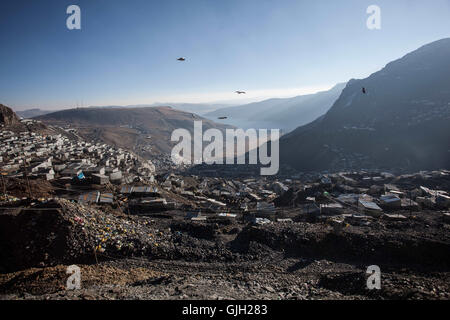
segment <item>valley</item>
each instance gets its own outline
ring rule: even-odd
[[[0,299],[50,300],[143,299],[262,299],[307,300],[314,299],[353,300],[448,300],[450,296],[449,268],[450,226],[450,72],[450,41],[446,38],[426,45],[389,64],[366,78],[336,85],[329,91],[283,99],[271,99],[242,106],[220,108],[211,112],[204,104],[205,118],[189,111],[192,105],[181,104],[186,111],[167,106],[93,107],[61,110],[22,120],[9,106],[0,105],[0,159],[1,179],[0,220]],[[279,139],[280,171],[272,175],[261,175],[261,164],[210,164],[206,163],[182,164],[173,161],[171,136],[175,129],[184,129],[193,135],[196,121],[202,121],[203,130],[216,129],[224,135],[225,129],[236,129],[234,119],[251,122],[257,129],[269,121],[273,126],[284,125],[285,134]],[[66,268],[72,265],[81,267],[82,287],[68,291]],[[375,265],[381,269],[382,289],[372,290],[367,286],[368,267]],[[246,157],[266,146],[273,157],[278,156],[276,144],[270,141],[255,149],[243,148]]]

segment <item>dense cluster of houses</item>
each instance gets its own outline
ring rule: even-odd
[[[270,216],[275,214],[275,207],[273,200],[289,190],[289,185],[294,182],[288,179],[283,181],[261,177],[255,178],[225,178],[191,175],[187,176],[179,175],[172,173],[168,173],[163,175],[158,176],[157,180],[162,190],[166,191],[168,195],[174,195],[171,199],[178,199],[183,205],[187,212],[186,218],[192,220],[204,220],[210,216],[214,218],[218,217],[231,219],[247,217],[255,222],[261,214],[263,217]]]
[[[155,168],[150,161],[142,160],[130,152],[104,144],[93,144],[88,142],[72,140],[61,134],[44,136],[34,132],[26,132],[16,133],[9,131],[0,131],[0,170],[12,177],[42,178],[51,181],[59,178],[65,182],[103,184],[110,182],[114,184],[120,184],[124,182],[131,182],[141,178],[152,180]]]
[[[163,189],[195,203],[203,214],[190,214],[188,219],[203,220],[209,216],[204,213],[214,213],[231,218],[238,216],[248,219],[258,224],[274,222],[284,222],[307,218],[328,220],[332,218],[356,220],[360,223],[369,223],[374,218],[397,220],[407,219],[409,213],[424,210],[438,211],[445,215],[450,206],[450,198],[447,185],[444,190],[424,186],[448,182],[450,177],[450,172],[445,170],[398,175],[386,172],[374,172],[366,171],[319,174],[307,180],[301,179],[283,179],[274,177],[244,178],[232,177],[228,178],[193,176],[184,176],[169,174],[157,178]]]
[[[450,171],[441,170],[429,172],[425,171],[414,174],[394,175],[387,172],[372,172],[366,171],[334,173],[320,176],[315,181],[298,186],[295,191],[278,198],[274,201],[279,207],[287,206],[292,203],[293,207],[298,208],[297,213],[317,218],[321,217],[326,218],[333,217],[357,219],[362,223],[367,223],[372,218],[381,218],[395,220],[404,220],[411,213],[425,210],[438,211],[447,216],[447,211],[450,207],[450,196],[448,192],[448,183],[450,179]],[[440,184],[446,190],[441,190],[436,187]],[[423,185],[437,185],[434,189]]]
[[[405,212],[425,209],[436,210],[447,210],[450,206],[450,198],[447,185],[445,190],[430,187],[436,181],[449,181],[450,172],[445,170],[419,173],[412,175],[396,175],[386,172],[367,171],[313,174],[288,179],[280,177],[254,177],[238,176],[235,167],[230,167],[229,175],[218,176],[207,171],[216,168],[209,168],[200,175],[193,171],[176,173],[176,169],[156,173],[153,163],[125,150],[104,144],[95,144],[79,140],[72,140],[62,134],[43,135],[33,132],[14,133],[10,131],[0,131],[0,171],[10,177],[33,179],[41,178],[51,182],[53,186],[64,186],[57,195],[88,205],[115,205],[132,214],[145,214],[175,210],[186,213],[186,219],[205,220],[209,214],[229,219],[240,217],[261,224],[277,221],[292,221],[300,217],[350,217],[366,221],[368,217],[384,217],[390,219],[405,219]]]

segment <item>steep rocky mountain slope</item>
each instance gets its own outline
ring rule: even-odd
[[[316,170],[363,167],[420,169],[449,167],[450,161],[450,37],[424,46],[389,64],[381,70],[362,80],[351,80],[347,85],[338,99],[326,114],[313,122],[298,128],[280,140],[280,161],[299,170]]]
[[[8,107],[4,105],[0,104],[0,124],[2,124],[6,126],[15,125],[21,124],[18,117],[11,108]]]
[[[21,121],[19,117],[11,108],[4,105],[0,104],[0,124],[1,130],[6,130],[18,133],[20,132],[29,131],[41,134],[62,134],[67,136],[73,138],[72,136],[60,128],[56,127],[47,126],[39,121]]]

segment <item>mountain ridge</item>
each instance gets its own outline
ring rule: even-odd
[[[41,116],[34,118],[48,124],[58,125],[64,127],[70,126],[75,129],[88,140],[92,140],[109,144],[128,149],[148,158],[160,153],[169,154],[174,144],[170,140],[173,130],[180,128],[186,129],[190,132],[193,132],[193,125],[194,121],[202,121],[204,130],[211,128],[215,128],[222,130],[232,127],[226,125],[218,124],[192,113],[177,110],[170,107],[150,107],[132,108],[124,107],[122,108],[80,108],[63,110]]]
[[[283,163],[300,170],[323,170],[331,168],[376,167],[437,168],[448,166],[450,162],[449,144],[450,130],[448,125],[450,117],[450,55],[450,37],[424,46],[400,58],[389,63],[382,69],[363,79],[354,79],[350,80],[335,103],[325,115],[305,126],[301,126],[280,139],[280,158]],[[366,94],[362,93],[362,88],[366,88]]]
[[[219,109],[213,112],[204,115],[210,119],[221,117],[225,117],[230,118],[225,121],[220,122],[225,123],[232,124],[246,128],[279,128],[284,132],[288,132],[303,124],[307,123],[314,120],[324,114],[332,105],[334,101],[338,98],[340,93],[345,86],[345,83],[339,83],[329,90],[318,92],[314,94],[301,95],[289,98],[274,98],[248,104],[244,105]]]

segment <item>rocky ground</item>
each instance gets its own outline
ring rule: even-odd
[[[65,290],[67,276],[65,266],[59,265],[55,267],[35,268],[9,274],[5,274],[0,277],[2,293],[0,299],[74,299],[78,300],[105,299],[109,300],[122,299],[270,299],[443,299],[450,299],[449,272],[422,272],[405,268],[396,269],[392,268],[382,269],[382,289],[373,291],[366,289],[365,267],[323,260],[296,259],[279,256],[279,260],[236,263],[168,261],[149,261],[145,259],[126,259],[99,263],[98,265],[81,265],[81,290]]]
[[[253,225],[227,219],[212,219],[207,222],[193,222],[184,220],[174,212],[165,217],[130,217],[100,211],[63,200],[30,206],[27,210],[5,211],[0,216],[1,254],[0,295],[2,299],[450,299],[450,246],[449,225],[439,212],[413,212],[403,221],[372,220],[367,226],[349,221],[341,231],[337,230],[326,220],[318,221]],[[66,290],[66,266],[76,264],[81,268],[81,290]],[[378,265],[381,270],[381,290],[367,290],[366,285],[366,268],[371,265]]]

